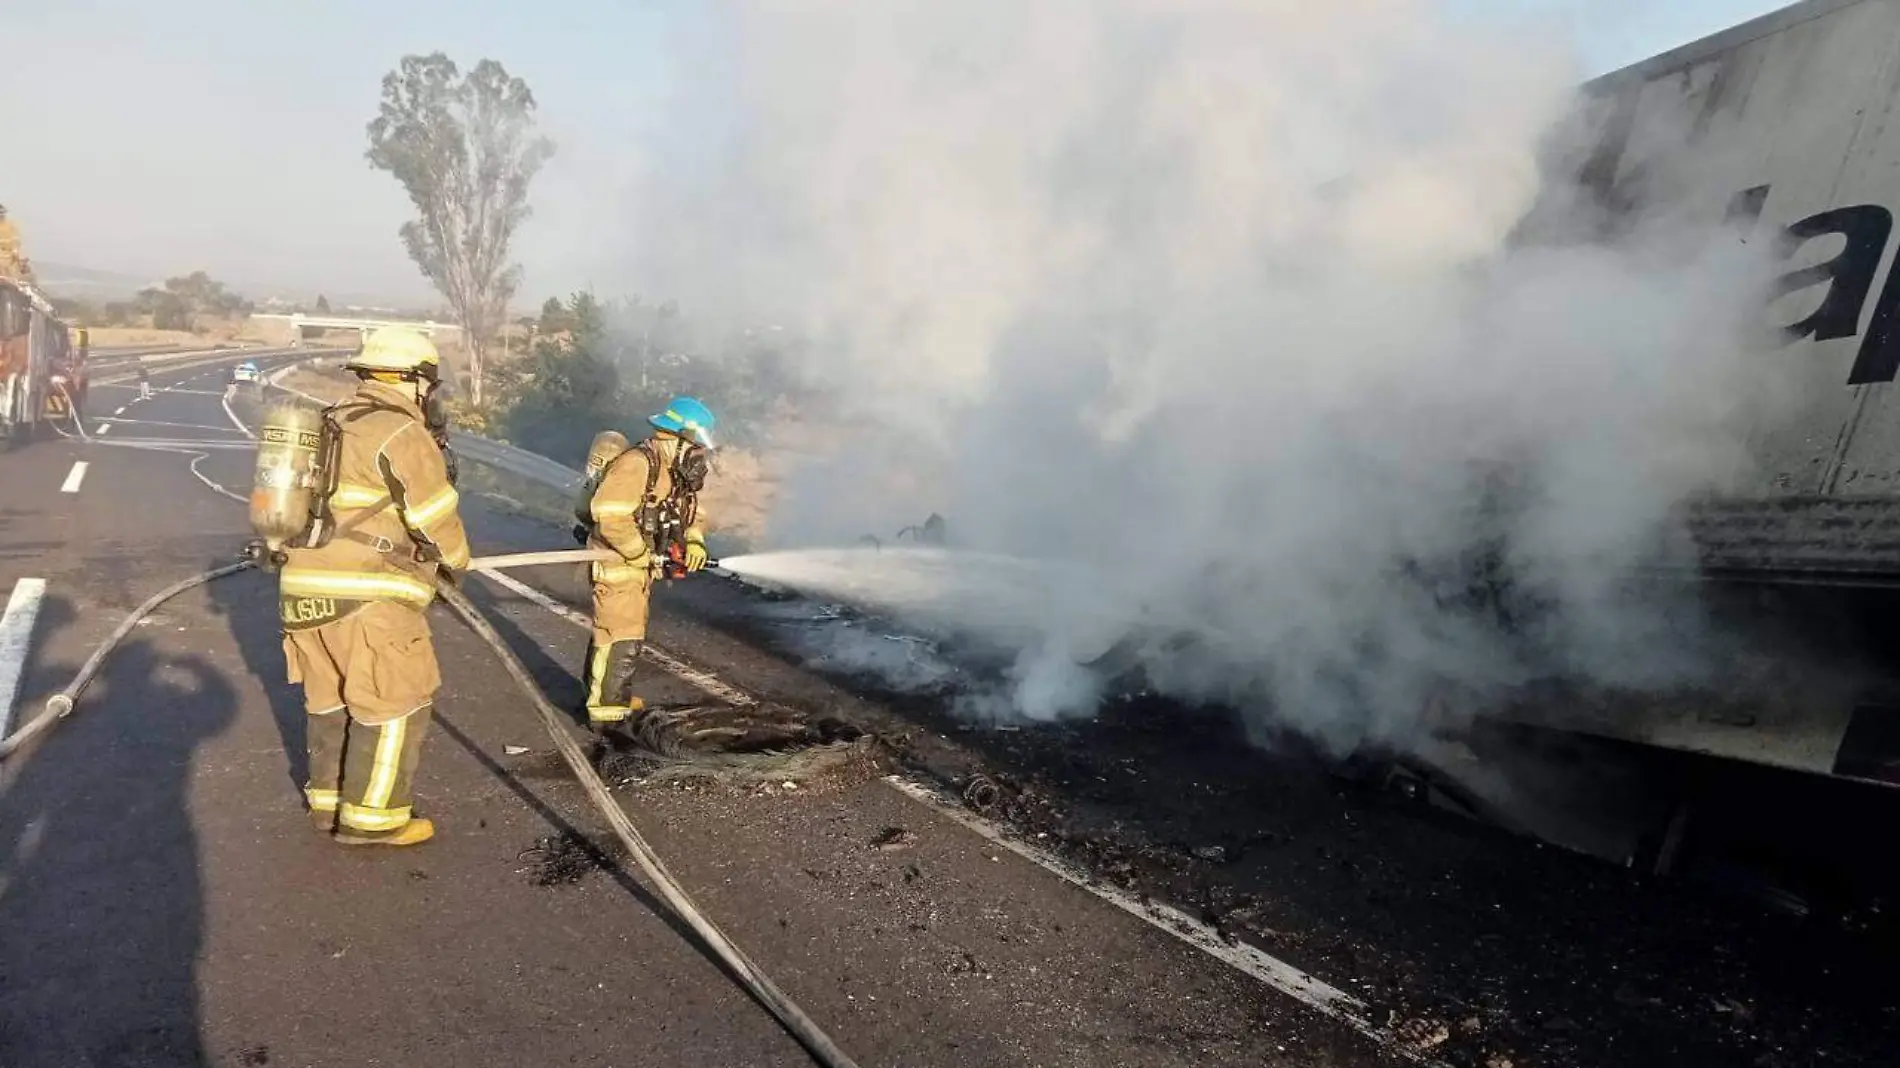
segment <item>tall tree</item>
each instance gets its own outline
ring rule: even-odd
[[[135,305],[138,313],[152,315],[155,329],[195,330],[197,317],[205,315],[227,318],[249,313],[252,308],[251,302],[232,292],[201,270],[187,276],[173,277],[166,280],[162,288],[149,287],[139,292]]]
[[[548,297],[542,307],[537,328],[542,333],[552,335],[570,330],[573,326],[572,319],[565,305],[556,297]]]
[[[612,362],[602,354],[609,337],[600,305],[589,292],[577,293],[561,308],[567,329],[561,335],[543,335],[534,345],[527,388],[503,418],[502,428],[509,441],[548,456],[573,459],[583,457],[595,432],[623,422],[618,374]]]
[[[554,150],[550,141],[535,134],[535,101],[525,82],[508,74],[500,63],[485,58],[464,76],[446,55],[407,56],[383,79],[380,115],[368,126],[370,165],[390,173],[405,187],[418,216],[402,226],[401,236],[410,257],[448,301],[464,331],[469,351],[472,402],[479,408],[483,402],[483,373],[486,350],[505,321],[507,304],[519,284],[520,269],[507,261],[516,227],[529,216],[527,187]]]
[[[325,315],[331,314],[332,308],[328,300],[326,295],[319,294],[315,305],[315,309],[317,313]]]

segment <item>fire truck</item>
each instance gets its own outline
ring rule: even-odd
[[[84,417],[89,378],[87,365],[90,352],[89,331],[82,327],[74,327],[68,335],[62,335],[63,343],[55,354],[44,413],[49,418],[75,421]]]
[[[13,445],[33,437],[51,417],[70,417],[73,401],[83,402],[85,379],[81,344],[76,348],[67,326],[56,317],[50,302],[33,287],[30,266],[20,250],[17,234],[0,206],[0,444]]]

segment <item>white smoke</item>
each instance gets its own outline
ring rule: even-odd
[[[1527,27],[1462,25],[1425,0],[996,0],[769,3],[726,2],[680,59],[681,144],[702,146],[682,180],[656,178],[644,191],[643,269],[690,305],[731,307],[813,337],[810,376],[831,389],[846,447],[786,485],[777,529],[783,544],[844,543],[866,530],[894,531],[936,509],[964,547],[1060,562],[1090,577],[971,611],[971,627],[1017,622],[1019,707],[1045,717],[1087,708],[1097,689],[1073,667],[1113,646],[1165,691],[1235,701],[1342,743],[1405,731],[1434,686],[1484,694],[1552,670],[1584,671],[1614,682],[1669,683],[1696,666],[1679,652],[1695,615],[1630,597],[1628,567],[1682,549],[1674,518],[1681,502],[1730,483],[1746,465],[1743,427],[1763,394],[1763,370],[1742,328],[1759,306],[1760,267],[1735,240],[1663,233],[1608,248],[1506,249],[1538,193],[1545,141],[1572,106],[1577,72],[1561,42]],[[1486,611],[1462,607],[1403,575],[1409,565],[1448,566],[1489,533],[1501,539],[1503,568],[1546,607],[1509,639]],[[1513,491],[1502,519],[1481,511],[1484,473],[1503,471]]]

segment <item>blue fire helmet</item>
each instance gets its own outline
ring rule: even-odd
[[[671,401],[663,412],[654,415],[649,418],[649,423],[657,429],[677,434],[709,449],[713,446],[712,431],[716,423],[716,417],[704,403],[693,397],[678,397]]]

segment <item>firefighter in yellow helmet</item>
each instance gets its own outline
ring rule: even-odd
[[[469,564],[470,553],[446,450],[438,352],[426,337],[411,330],[389,329],[374,331],[347,365],[362,381],[357,393],[325,410],[328,431],[338,443],[334,453],[335,488],[329,497],[332,532],[319,548],[290,548],[279,583],[288,679],[304,688],[310,766],[306,797],[313,821],[343,844],[415,845],[433,836],[431,821],[412,816],[412,782],[440,677],[425,612],[435,596],[434,581],[439,568],[453,573]]]
[[[591,547],[613,551],[621,558],[592,564],[594,621],[583,676],[587,717],[599,736],[627,723],[645,708],[634,687],[648,626],[649,601],[655,578],[669,566],[668,556],[677,554],[677,567],[692,573],[706,567],[705,515],[698,501],[709,467],[714,415],[700,400],[681,396],[649,419],[653,435],[612,458],[603,472],[576,537]]]

